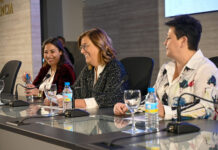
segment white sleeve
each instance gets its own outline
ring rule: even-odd
[[[96,98],[86,98],[84,99],[86,104],[86,108],[98,108],[99,107],[95,99]]]
[[[177,114],[177,111],[176,110],[172,110],[172,108],[170,106],[164,105],[163,104],[165,113],[164,120],[170,120],[174,118],[176,118]]]

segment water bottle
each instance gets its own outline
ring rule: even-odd
[[[29,74],[26,74],[26,87],[28,84],[32,84],[32,82],[31,82]],[[32,102],[33,100],[33,95],[29,96],[26,96],[26,98],[28,102]]]
[[[65,86],[63,92],[62,93],[64,98],[63,103],[63,110],[65,111],[67,109],[72,109],[72,99],[73,95],[72,90],[70,86],[70,82],[65,82]]]
[[[149,131],[159,131],[159,125],[158,108],[158,101],[155,94],[155,89],[153,88],[148,88],[148,93],[146,97],[145,104],[145,122],[146,130]]]

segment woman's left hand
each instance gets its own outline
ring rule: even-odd
[[[44,105],[46,106],[50,106],[50,102],[46,97],[44,100]]]
[[[63,106],[63,102],[64,98],[62,96],[61,98],[57,98],[57,102],[59,107],[62,108]]]
[[[84,99],[75,99],[75,108],[86,108],[86,104]]]
[[[45,98],[44,101],[44,105],[46,106],[50,106],[50,102],[51,104],[50,100],[47,99],[49,98]],[[57,104],[57,103],[52,102],[52,106],[56,106]],[[59,102],[58,100],[56,101]],[[59,107],[60,107],[61,106],[59,106]],[[59,103],[58,104],[59,105]]]

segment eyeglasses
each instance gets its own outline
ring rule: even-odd
[[[87,48],[90,46],[86,44],[83,44],[85,45],[81,45],[79,48],[81,52],[82,48],[83,50],[87,51]]]

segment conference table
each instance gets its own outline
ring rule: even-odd
[[[89,116],[86,116],[70,118],[57,114],[62,114],[62,108],[54,107],[53,112],[58,115],[51,117],[50,114],[50,108],[42,105],[40,102],[36,102],[24,107],[20,107],[0,106],[0,149],[3,150],[25,149],[32,150],[44,149],[49,150],[64,150],[68,149],[85,150],[103,150],[107,149],[124,150],[132,150],[130,149],[139,150],[148,148],[159,149],[165,149],[180,150],[187,149],[218,150],[218,122],[213,120],[187,120],[187,122],[191,123],[201,128],[199,132],[178,135],[174,133],[170,133],[164,130],[170,121],[160,120],[160,132],[154,133],[142,133],[133,135],[123,132],[131,128],[131,116],[128,114],[124,116],[115,116],[113,113],[113,108],[107,108],[93,109],[85,110],[89,112]],[[144,113],[136,113],[136,127],[143,130],[145,129],[145,124],[143,121]],[[23,120],[24,118],[23,124],[18,126],[12,123]]]

